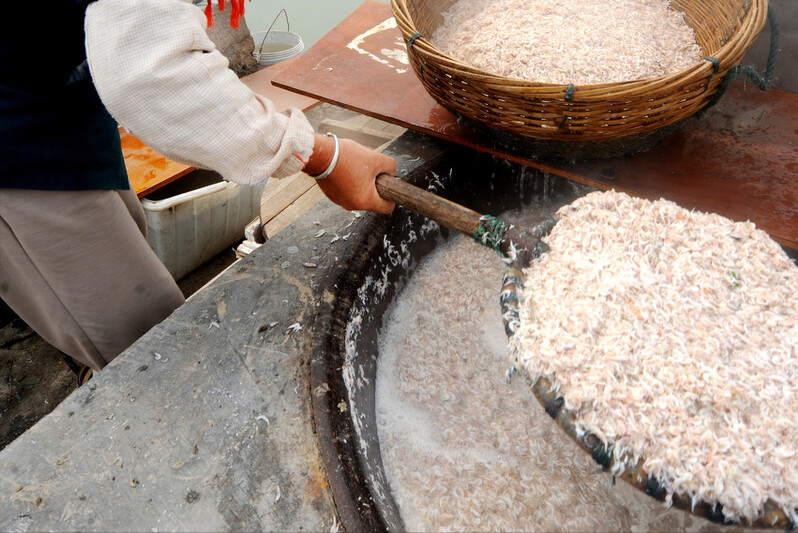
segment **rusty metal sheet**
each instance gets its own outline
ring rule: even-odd
[[[577,164],[528,158],[486,146],[477,134],[429,96],[407,62],[405,45],[393,19],[389,4],[368,0],[272,80],[275,85],[383,120],[603,189],[613,188],[650,199],[667,198],[687,207],[714,212],[736,220],[751,220],[783,245],[798,249],[798,94],[774,90],[762,93],[738,80],[715,108],[710,109],[703,120],[690,119],[676,132],[646,152],[627,157]]]
[[[173,161],[152,149],[121,126],[119,130],[122,149],[126,168],[131,187],[137,195],[140,198],[192,171],[194,167]]]
[[[798,95],[778,91],[761,92],[753,87],[744,87],[740,83],[700,120],[693,119],[647,152],[591,164],[577,164],[561,167],[566,171],[620,190],[650,198],[666,197],[687,208],[719,213],[739,221],[750,220],[770,233],[775,240],[792,248],[798,248]]]

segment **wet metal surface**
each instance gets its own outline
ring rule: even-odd
[[[752,87],[735,86],[703,119],[692,119],[649,151],[601,162],[561,165],[558,169],[583,179],[652,199],[664,197],[674,201],[684,207],[719,213],[739,221],[750,220],[766,231],[777,241],[792,248],[798,248],[798,95],[774,90],[763,93]]]
[[[296,60],[291,66],[272,80],[276,85],[471,148],[486,152],[579,182],[605,189],[613,188],[651,199],[667,198],[683,205],[717,213],[736,220],[751,220],[784,245],[798,249],[798,177],[798,94],[777,90],[762,93],[739,78],[716,107],[710,109],[703,120],[688,119],[677,132],[638,156],[576,164],[541,160],[489,147],[476,133],[433,100],[426,92],[407,62],[405,47],[398,29],[393,25],[390,5],[368,1]],[[785,69],[795,55],[795,50],[781,50],[778,61]]]

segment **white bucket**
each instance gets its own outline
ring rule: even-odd
[[[304,48],[304,44],[301,37],[297,34],[289,31],[270,31],[266,32],[259,32],[252,34],[255,46],[253,54],[260,65],[267,66],[292,57],[302,52]]]

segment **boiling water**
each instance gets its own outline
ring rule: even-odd
[[[510,363],[498,299],[504,265],[495,253],[464,238],[454,239],[427,257],[409,285],[394,303],[381,338],[376,398],[378,431],[386,474],[408,531],[698,531],[720,527],[661,504],[619,480],[617,484],[555,424],[535,399],[523,375],[507,382],[506,375]],[[530,227],[535,221],[519,218],[519,224]]]

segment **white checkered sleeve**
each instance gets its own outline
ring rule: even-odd
[[[94,83],[105,106],[118,122],[152,148],[177,161],[217,171],[227,180],[245,184],[259,183],[271,176],[282,177],[298,172],[313,151],[314,130],[301,111],[295,109],[279,114],[271,102],[257,94],[240,81],[205,32],[206,20],[201,9],[187,0],[99,0],[88,7],[85,22],[87,55]]]

